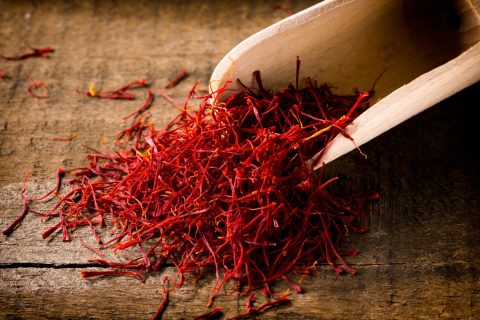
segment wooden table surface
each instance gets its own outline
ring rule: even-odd
[[[0,53],[7,54],[22,51],[31,46],[52,46],[57,50],[50,59],[33,59],[15,62],[0,60],[0,69],[10,73],[11,79],[0,79],[0,226],[2,230],[16,218],[22,207],[20,193],[22,179],[28,171],[35,174],[27,185],[27,195],[38,195],[52,187],[57,166],[75,167],[86,163],[84,145],[110,151],[114,135],[126,125],[120,117],[137,107],[138,100],[124,102],[90,99],[75,92],[77,88],[85,89],[93,80],[98,88],[112,88],[142,77],[151,78],[154,87],[162,87],[184,65],[190,76],[168,92],[177,99],[183,99],[197,79],[205,88],[216,63],[237,43],[251,34],[285,17],[287,13],[272,8],[273,1],[182,1],[178,3],[146,1],[0,1]],[[361,254],[348,260],[360,272],[355,276],[338,276],[329,267],[321,266],[319,275],[303,280],[305,294],[292,294],[292,304],[266,312],[261,318],[300,319],[387,319],[434,318],[467,319],[480,317],[480,189],[479,156],[472,146],[479,144],[478,121],[472,114],[480,107],[480,83],[473,86],[376,139],[364,147],[368,161],[353,153],[336,161],[330,170],[352,177],[351,181],[382,194],[381,200],[369,208],[370,232],[356,238],[353,246],[361,249]],[[175,272],[171,268],[148,275],[145,283],[122,277],[109,277],[96,280],[81,280],[80,271],[88,268],[87,259],[93,255],[76,241],[64,243],[59,237],[43,241],[40,234],[44,226],[35,215],[30,215],[10,237],[0,237],[0,318],[81,318],[146,319],[154,315],[163,297],[158,292],[164,274]],[[212,277],[208,276],[196,286],[188,285],[173,292],[165,319],[190,318],[205,312]],[[244,312],[245,297],[235,295],[216,299],[227,317]],[[51,90],[49,99],[36,99],[27,95],[26,76],[45,81]],[[152,110],[157,126],[162,127],[176,113],[173,107],[158,98]],[[313,4],[313,1],[281,1],[282,5],[298,11]],[[47,138],[66,136],[72,133],[79,135],[69,142],[54,142]],[[80,231],[86,241],[92,243],[86,232]],[[38,210],[46,209],[48,205],[36,205]],[[278,283],[278,291],[287,287]]]

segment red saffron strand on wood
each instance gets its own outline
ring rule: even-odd
[[[79,236],[77,236],[77,238],[84,247],[97,255],[102,258],[105,259],[105,254],[104,254],[98,250],[92,247],[83,241],[83,239]]]
[[[254,298],[255,296],[255,292],[252,292],[249,297],[246,303],[246,306],[245,307],[247,312],[251,312],[249,311],[253,308]]]
[[[142,263],[138,263],[135,261],[140,259],[134,259],[134,261],[132,261],[125,263],[109,262],[105,260],[101,259],[89,259],[88,262],[98,263],[111,268],[126,269],[142,269],[146,266]]]
[[[129,83],[125,85],[118,88],[118,89],[111,91],[114,92],[122,92],[126,91],[130,89],[141,87],[148,87],[149,85],[148,81],[145,79],[141,79]]]
[[[101,92],[96,92],[94,83],[92,82],[89,86],[88,92],[76,91],[83,93],[87,96],[92,97],[103,99],[122,100],[131,100],[135,99],[132,93],[128,92],[128,90],[140,87],[148,87],[149,85],[148,81],[144,79],[140,79],[127,84],[118,88],[114,90]]]
[[[166,276],[163,280],[162,285],[163,294],[163,298],[162,302],[153,318],[153,320],[159,320],[161,319],[163,314],[165,311],[169,301],[169,293],[167,289],[165,288],[165,284],[168,278]]]
[[[50,54],[54,52],[55,51],[53,48],[49,47],[44,47],[46,48],[31,48],[31,51],[29,52],[24,53],[16,54],[12,56],[7,56],[0,54],[0,58],[1,57],[6,60],[22,60],[34,57],[49,58]]]
[[[179,107],[181,104],[176,100],[161,90],[159,88],[157,91],[159,95],[169,102],[171,104],[176,107]]]
[[[200,320],[211,319],[219,317],[223,314],[220,307],[215,307],[215,308],[204,314],[194,317],[193,320]]]
[[[143,278],[139,272],[126,271],[120,270],[108,270],[104,271],[81,271],[81,274],[82,278],[89,278],[93,277],[110,276],[115,275],[124,276],[128,276],[133,277],[142,282],[145,282],[144,278]]]
[[[78,135],[73,133],[65,137],[59,137],[47,138],[48,140],[55,141],[66,142],[74,140],[77,136]]]
[[[29,199],[25,196],[26,188],[26,184],[28,180],[32,173],[28,173],[24,178],[21,191],[21,195],[23,203],[23,208],[20,214],[15,221],[12,222],[9,227],[8,227],[2,232],[4,236],[9,236],[15,229],[24,219],[28,212],[29,206]]]
[[[282,277],[291,287],[296,293],[302,293],[303,291],[303,290],[300,285],[299,285],[291,280],[287,275],[283,275]]]
[[[5,79],[9,78],[9,76],[7,72],[2,70],[0,70],[0,79]]]
[[[89,91],[85,93],[80,91],[77,92],[83,93],[87,96],[101,99],[120,100],[134,100],[135,98],[132,93],[126,92],[121,92],[117,93],[111,92],[98,92],[92,93],[91,89]]]
[[[133,112],[123,118],[123,120],[126,120],[132,117],[137,117],[140,115],[150,107],[154,98],[154,96],[150,90],[147,91],[147,96],[145,102]]]
[[[229,320],[233,320],[246,319],[254,318],[264,312],[276,306],[284,305],[289,303],[291,302],[290,298],[284,297],[270,302],[265,303],[259,307],[255,308],[254,307],[250,307],[247,313],[241,314],[237,316],[230,318],[229,319]]]
[[[139,145],[141,142],[143,132],[152,125],[147,121],[150,116],[150,113],[144,113],[134,120],[131,126],[119,132],[116,137],[114,143],[119,146],[124,143],[128,143],[132,140],[132,146],[138,150]]]
[[[266,303],[259,307],[255,309],[255,312],[261,313],[270,308],[274,306],[282,305],[290,303],[291,301],[289,298],[285,297],[283,298]],[[253,309],[252,307],[251,311]]]
[[[43,82],[45,81],[36,81],[29,77],[27,80],[29,82],[29,86],[27,90],[27,93],[33,97],[43,99],[48,98],[49,94],[48,86]],[[42,91],[42,94],[39,94],[38,91]]]
[[[186,77],[187,73],[186,72],[186,68],[184,67],[182,67],[175,76],[164,88],[166,89],[171,88],[177,85],[182,79]]]
[[[32,201],[37,202],[39,202],[47,198],[52,195],[52,194],[57,193],[61,186],[61,180],[65,173],[65,172],[64,168],[60,167],[57,170],[56,178],[56,182],[55,186],[52,190],[48,192],[44,195],[38,198],[32,200]]]

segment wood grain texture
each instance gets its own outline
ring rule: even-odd
[[[74,2],[46,1],[26,2],[0,1],[0,52],[7,54],[25,50],[28,45],[37,46],[51,45],[57,49],[50,59],[34,59],[21,62],[0,61],[0,69],[8,72],[13,79],[0,81],[0,229],[4,229],[21,211],[20,182],[27,171],[36,173],[27,186],[29,195],[40,194],[51,187],[57,166],[73,167],[85,163],[83,144],[104,150],[113,149],[112,139],[124,125],[121,117],[137,107],[138,101],[119,102],[87,99],[73,91],[78,88],[86,89],[92,80],[98,88],[109,89],[147,75],[159,89],[184,65],[190,71],[188,78],[169,91],[176,99],[183,99],[196,80],[206,86],[215,65],[229,49],[249,35],[284,17],[285,13],[267,6],[273,2],[171,2],[82,1]],[[480,85],[478,83],[365,145],[362,150],[369,155],[367,161],[354,152],[332,163],[328,173],[348,176],[351,182],[380,192],[383,198],[369,209],[370,232],[356,238],[352,246],[361,249],[361,254],[348,260],[360,271],[356,276],[337,276],[329,267],[321,266],[319,275],[303,280],[305,294],[292,294],[292,304],[264,313],[262,319],[407,319],[411,318],[476,319],[480,313],[480,202],[480,158],[474,147],[480,139],[474,114],[480,100]],[[49,241],[42,241],[40,235],[44,225],[31,214],[10,237],[0,237],[0,318],[143,319],[152,317],[163,299],[158,292],[164,274],[175,272],[171,268],[148,275],[145,285],[131,278],[111,277],[94,280],[82,280],[78,272],[86,269],[91,253],[75,241],[64,243],[57,237]],[[165,319],[191,318],[204,312],[213,276],[208,276],[196,286],[189,285],[173,292]],[[50,99],[40,100],[28,97],[23,79],[28,76],[46,82],[50,88]],[[228,317],[244,311],[245,297],[221,295],[217,301]],[[176,110],[158,98],[152,110],[157,125],[161,126],[171,119]],[[48,137],[66,136],[77,132],[78,138],[70,142],[51,142]],[[282,5],[298,10],[314,3],[286,1]],[[287,289],[286,283],[278,283],[276,291]],[[85,231],[84,241],[92,242]]]

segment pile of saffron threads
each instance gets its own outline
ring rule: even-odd
[[[121,132],[117,138],[130,138],[129,146],[113,153],[94,152],[87,155],[89,166],[62,171],[71,176],[65,195],[54,194],[57,202],[47,213],[37,213],[53,224],[42,233],[43,239],[60,232],[66,242],[79,226],[90,227],[99,248],[87,247],[100,257],[89,261],[110,267],[109,271],[84,271],[81,276],[126,275],[143,280],[142,273],[174,265],[180,277],[173,279],[169,291],[182,285],[189,279],[197,279],[207,272],[214,272],[216,279],[211,289],[209,307],[227,282],[244,294],[259,290],[282,303],[289,299],[275,294],[272,287],[275,281],[286,281],[299,293],[302,289],[291,277],[295,275],[303,276],[312,272],[318,264],[328,263],[337,273],[356,273],[341,256],[356,254],[354,250],[349,252],[342,246],[352,233],[363,233],[365,229],[365,205],[379,195],[362,191],[348,191],[336,187],[338,177],[324,178],[323,168],[313,172],[311,158],[319,151],[323,151],[337,134],[345,134],[345,127],[369,106],[370,92],[341,96],[334,93],[328,85],[319,85],[307,77],[303,88],[298,87],[298,69],[296,84],[273,92],[264,88],[258,71],[254,73],[257,85],[250,88],[239,82],[239,89],[228,89],[228,83],[213,94],[227,96],[226,102],[211,103],[212,95],[197,96],[194,86],[179,114],[164,129],[157,129],[142,117],[136,118],[131,127]],[[110,249],[115,252],[134,247],[139,253],[128,262],[107,261],[102,251]],[[261,307],[253,308],[253,293],[247,305],[247,317],[277,304],[273,302]],[[111,238],[103,239],[98,231],[105,227],[112,228]],[[198,108],[191,107],[192,101],[198,101]],[[158,314],[162,313],[167,303],[162,304]]]

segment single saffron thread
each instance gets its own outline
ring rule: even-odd
[[[132,117],[137,117],[147,110],[151,105],[153,101],[154,97],[153,93],[149,90],[148,89],[146,99],[144,103],[134,111],[128,115],[122,118],[125,120],[126,120]]]
[[[186,69],[185,67],[182,67],[171,81],[165,85],[164,89],[172,88],[178,84],[179,82],[185,78],[187,74]]]
[[[215,308],[201,315],[194,317],[193,320],[200,320],[211,319],[215,317],[220,317],[222,314],[222,309],[219,307],[215,307]]]
[[[153,320],[157,320],[161,319],[166,309],[169,302],[169,293],[165,286],[165,284],[168,280],[167,276],[163,279],[162,286],[163,298],[162,302],[153,318]]]
[[[77,136],[77,134],[72,133],[65,137],[60,137],[46,138],[49,140],[53,141],[66,142],[74,140]]]
[[[61,182],[63,177],[66,172],[64,168],[62,167],[57,168],[56,181],[54,188],[50,191],[48,192],[44,195],[38,198],[32,200],[32,201],[37,202],[39,202],[45,199],[58,192],[61,186]]]
[[[135,88],[144,87],[148,87],[149,85],[148,81],[144,79],[140,79],[127,84],[116,89],[115,90],[99,92],[96,91],[94,82],[90,83],[89,87],[87,92],[83,92],[78,90],[77,91],[84,94],[89,97],[92,97],[101,99],[124,100],[131,100],[135,99],[134,95],[128,91]]]
[[[28,77],[27,80],[29,84],[29,87],[27,88],[27,92],[30,96],[41,99],[44,99],[49,97],[49,93],[48,86],[44,83],[45,82],[40,80],[40,81],[33,80],[32,78]]]
[[[10,56],[5,56],[7,55],[0,54],[0,58],[1,57],[6,60],[24,60],[29,58],[38,57],[45,58],[49,58],[51,53],[55,51],[53,48],[49,47],[46,47],[42,48],[30,48],[30,52],[21,53]]]
[[[28,173],[24,178],[22,186],[21,192],[20,192],[23,204],[23,206],[22,210],[20,214],[15,221],[14,221],[3,231],[3,235],[9,236],[15,229],[24,219],[28,212],[29,205],[30,201],[29,200],[26,196],[25,194],[26,190],[26,185],[28,180],[32,173]]]

